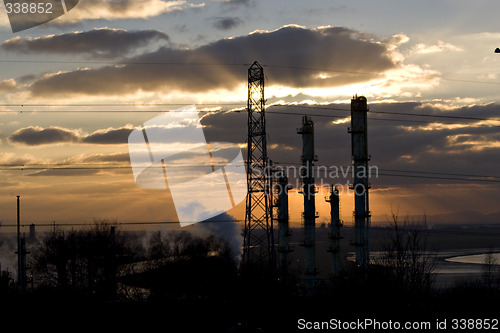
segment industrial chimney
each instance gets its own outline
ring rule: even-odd
[[[357,266],[363,269],[367,268],[369,264],[369,236],[368,236],[370,224],[369,197],[368,166],[369,159],[367,143],[367,99],[363,96],[355,96],[351,101],[351,126],[349,130],[351,134],[352,144],[352,150],[353,172],[354,177],[352,188],[354,191],[354,213],[355,239],[353,244],[355,248],[356,262]]]
[[[305,279],[306,289],[310,290],[314,288],[316,272],[315,257],[315,221],[318,216],[315,209],[315,196],[316,190],[314,176],[314,162],[318,160],[314,150],[314,124],[310,117],[304,115],[302,125],[297,132],[302,135],[303,146],[302,153],[302,163],[300,175],[302,183],[302,188],[301,192],[304,198],[304,210],[303,214],[304,232],[304,238],[303,245],[305,249]]]
[[[332,185],[331,190],[330,196],[325,198],[326,202],[330,202],[331,213],[331,219],[329,237],[331,242],[328,251],[332,254],[331,273],[334,278],[339,276],[340,270],[340,241],[343,237],[341,236],[341,232],[342,222],[340,218],[340,198],[338,189]]]
[[[277,186],[278,196],[276,204],[278,212],[277,212],[279,244],[278,248],[279,258],[279,276],[281,281],[286,284],[287,281],[289,261],[289,253],[293,251],[289,243],[289,238],[291,235],[291,231],[289,227],[289,212],[288,191],[291,185],[288,184],[288,178],[284,175],[279,177]]]

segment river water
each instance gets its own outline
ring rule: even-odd
[[[482,264],[484,265],[486,261],[487,256],[486,252],[481,254],[467,255],[463,256],[459,256],[448,258],[447,257],[446,261],[451,262],[461,263],[472,264]],[[492,263],[496,265],[500,265],[500,253],[493,253],[492,256]]]
[[[487,249],[462,249],[454,251],[447,251],[439,252],[437,256],[438,260],[434,271],[436,274],[436,284],[443,287],[452,286],[457,283],[472,281],[480,281],[484,278],[485,268],[485,262],[486,254],[490,251]],[[500,249],[495,249],[493,252],[495,265],[497,274],[500,274]]]

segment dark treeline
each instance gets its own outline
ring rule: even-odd
[[[0,278],[0,292],[3,318],[13,320],[17,318],[30,318],[24,324],[32,324],[35,328],[46,327],[52,328],[63,327],[103,329],[105,324],[113,331],[138,325],[142,330],[159,324],[168,332],[288,332],[297,330],[297,321],[301,318],[311,321],[327,321],[333,318],[348,320],[371,318],[379,320],[431,320],[447,318],[496,318],[500,312],[500,281],[494,263],[486,264],[484,279],[465,282],[446,289],[439,289],[434,286],[433,279],[434,256],[428,247],[425,229],[421,223],[401,223],[396,216],[384,247],[384,255],[364,273],[347,262],[341,276],[335,279],[320,280],[315,291],[305,291],[298,277],[290,274],[285,284],[266,271],[249,276],[239,274],[237,257],[227,240],[212,234],[196,235],[185,231],[175,232],[153,232],[144,237],[135,233],[125,232],[104,220],[82,230],[55,230],[44,235],[31,250],[30,263],[33,281],[23,293],[4,274]]]

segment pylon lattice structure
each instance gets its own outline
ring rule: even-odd
[[[245,225],[243,235],[244,239],[242,259],[242,269],[258,268],[273,271],[275,258],[274,253],[274,243],[272,214],[271,173],[267,153],[264,84],[264,72],[262,67],[258,62],[254,62],[248,70],[248,100],[247,104],[248,120],[247,180],[248,191],[246,201]]]

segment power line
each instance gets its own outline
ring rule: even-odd
[[[481,121],[498,120],[496,119],[487,118],[473,117],[460,116],[444,115],[420,114],[416,114],[400,112],[396,112],[376,111],[371,111],[369,112],[380,114],[400,115],[407,116],[425,117],[438,118],[452,119],[473,120]]]
[[[97,106],[102,107],[107,107],[130,106],[179,106],[200,105],[206,106],[219,105],[229,106],[236,105],[246,106],[246,104],[240,103],[103,103],[81,104],[40,104],[18,103],[12,104],[0,104],[0,107],[93,107]]]
[[[106,109],[98,110],[77,110],[79,109],[73,110],[41,110],[0,110],[0,113],[10,113],[23,114],[36,113],[40,114],[49,113],[134,113],[138,114],[143,113],[177,113],[177,112],[181,113],[186,111],[176,110],[167,110],[163,109],[159,110],[158,109],[154,110],[149,109],[141,110],[118,110],[112,109],[104,110]],[[226,112],[229,110],[197,110],[197,112],[202,113],[213,113]]]
[[[104,163],[29,163],[25,164],[0,164],[0,170],[67,170],[104,169],[128,169],[132,167],[129,163],[120,164]],[[398,169],[389,169],[376,167],[378,171],[405,173],[416,174],[453,176],[486,178],[495,179],[500,179],[500,176],[480,174],[454,173],[438,171],[431,171],[427,170],[423,171]],[[169,167],[207,167],[212,166],[207,164],[179,163],[169,164]],[[322,164],[315,164],[315,168],[329,168],[334,167],[349,170],[353,166],[330,166]],[[301,166],[302,164],[298,162],[293,162],[277,161],[273,160],[273,164],[278,165],[297,165]],[[158,168],[163,168],[163,166],[158,166]]]
[[[85,223],[42,223],[21,224],[20,227],[25,228],[29,227],[32,224],[36,227],[48,227],[52,228],[57,227],[57,228],[70,227],[92,227],[93,223],[91,222]],[[123,226],[132,225],[151,225],[174,224],[179,224],[179,221],[154,221],[150,222],[116,222],[108,224],[112,226],[125,225]],[[207,221],[203,221],[195,225],[200,226],[213,222],[216,223],[240,223],[245,221],[237,218],[233,220]],[[16,227],[16,224],[1,224],[0,228],[7,228]],[[303,222],[299,220],[293,220],[290,223],[295,225]],[[453,231],[440,230],[440,233],[456,233]],[[344,221],[349,223],[349,221]]]
[[[476,182],[500,183],[500,176],[486,175],[452,173],[438,172],[407,170],[385,169],[378,168],[377,176],[383,176],[409,178],[417,178],[443,180],[452,180]],[[29,166],[16,166],[0,167],[0,171],[19,171],[56,170],[60,171],[71,170],[103,170],[126,169],[130,169],[132,166],[108,166],[90,165],[87,167],[56,167],[27,165]],[[168,167],[202,167],[206,165],[173,165]],[[287,163],[272,161],[277,165],[290,164],[288,165],[299,164],[297,163]],[[399,173],[411,173],[409,174],[397,174]],[[321,167],[321,165],[317,165],[317,167]]]
[[[197,62],[183,62],[153,61],[148,62],[122,61],[75,61],[53,60],[14,60],[12,59],[8,60],[2,59],[0,63],[29,63],[52,64],[87,64],[122,65],[156,65],[179,66],[233,66],[238,67],[242,66],[247,67],[252,64],[238,63],[219,63]],[[302,66],[264,64],[263,67],[281,69],[287,69],[311,71],[329,72],[356,75],[360,75],[377,76],[387,74],[386,72],[373,72],[351,71],[329,68],[317,68]],[[394,75],[397,77],[408,80],[429,80],[436,79],[453,82],[471,83],[480,84],[500,85],[500,82],[481,81],[449,78],[433,76],[427,76],[415,77],[400,75]]]
[[[289,69],[293,69],[313,71],[329,72],[349,74],[360,75],[377,76],[388,73],[382,72],[370,72],[352,71],[348,71],[333,69],[326,69],[307,67],[297,66],[275,65],[262,65],[265,67],[274,68]],[[457,82],[467,83],[486,84],[500,85],[500,82],[481,81],[475,80],[456,79],[450,78],[441,77],[433,76],[427,76],[415,77],[400,75],[395,75],[395,76],[403,79],[412,80],[426,80],[439,79],[444,81]]]
[[[273,114],[290,115],[301,116],[304,114],[290,112],[282,111],[272,111],[266,110],[266,113],[269,114]],[[316,117],[335,118],[345,118],[345,116],[329,115],[317,114],[311,115]]]
[[[28,171],[32,170],[36,171],[37,170],[105,170],[124,169],[128,169],[132,168],[129,166],[125,166],[101,167],[43,167],[21,166],[12,166],[10,167],[2,167],[1,166],[0,171]]]
[[[42,111],[38,110],[0,110],[0,113],[68,113],[138,113],[136,114],[143,113],[178,112],[185,112],[178,110],[70,110],[46,110]],[[371,118],[372,120],[379,121],[389,121],[402,122],[419,123],[423,123],[427,124],[427,121],[423,121],[407,119],[383,118]],[[278,114],[285,115],[302,116],[302,113],[296,113],[281,111],[267,111],[268,114]],[[334,115],[308,114],[315,117],[332,118],[341,119],[347,117]],[[198,110],[198,112],[215,113],[226,112],[227,114],[228,110],[223,111],[217,110]],[[239,112],[238,110],[233,112]]]
[[[0,110],[0,113],[138,113],[153,113],[176,112],[185,112],[181,110],[42,110]],[[378,121],[406,122],[409,123],[419,123],[428,124],[428,121],[410,119],[390,118],[370,118],[371,120]],[[480,118],[462,117],[425,115],[407,114],[413,116],[432,117],[436,117],[454,119],[466,119],[471,120],[471,119],[483,121],[494,120],[497,119]],[[328,118],[337,118],[335,119],[350,118],[345,116],[317,114],[308,113],[309,116]],[[282,111],[267,111],[268,114],[275,114],[288,115],[301,116],[305,113],[297,113]],[[219,110],[197,110],[197,112],[212,113],[224,113],[239,112],[241,111]],[[480,126],[495,127],[500,127],[500,125],[493,125],[483,124]],[[375,113],[397,114],[398,113],[382,112],[372,112]],[[449,124],[456,124],[454,123],[446,123]]]
[[[20,60],[22,59],[14,60],[12,59],[8,60],[2,59],[0,63],[30,63],[53,64],[100,64],[123,65],[159,65],[182,66],[244,66],[248,67],[252,64],[234,63],[219,63],[197,62],[174,62],[152,61],[148,62],[132,61],[90,61],[86,60],[82,61],[76,61],[54,60]]]
[[[488,175],[471,174],[453,173],[426,171],[405,170],[397,169],[392,169],[378,168],[377,166],[377,175],[400,177],[413,178],[426,178],[430,179],[453,180],[473,181],[490,182],[500,182],[500,176]],[[273,160],[273,164],[278,165],[301,165],[300,163],[292,162],[282,162]],[[345,170],[350,170],[351,166],[335,166]],[[406,173],[410,173],[410,175],[406,175],[396,174],[393,172]],[[326,165],[315,165],[315,167],[329,167]],[[473,179],[474,178],[488,178],[490,179]],[[344,174],[347,175],[351,173],[348,171]],[[451,176],[449,177],[439,177],[441,176]],[[386,172],[384,173],[379,173],[379,171]]]
[[[452,173],[435,172],[423,171],[406,170],[390,169],[382,169],[380,170],[391,172],[412,173],[424,174],[439,175],[458,176],[469,177],[490,178],[496,179],[500,179],[500,176],[484,175],[472,174]]]
[[[309,67],[297,66],[275,65],[263,65],[263,67],[271,68],[284,69],[291,69],[298,70],[313,71],[330,72],[347,74],[362,75],[377,76],[385,73],[383,72],[370,72],[354,71],[350,71],[335,69],[326,69]]]
[[[404,122],[419,123],[423,123],[427,124],[430,122],[426,121],[425,121],[406,119],[384,118],[370,118],[370,120],[381,121],[387,121]],[[346,117],[344,116],[330,115],[316,114],[308,113],[308,115],[315,117],[332,118],[341,119],[346,118],[350,118],[350,116]],[[303,113],[297,113],[277,111],[265,111],[269,114],[275,114],[290,115],[301,116],[305,114]]]
[[[119,165],[97,164],[86,164],[87,166],[73,166],[70,164],[65,165],[53,164],[31,164],[27,165],[0,165],[0,170],[13,170],[18,171],[41,170],[102,170],[125,169],[130,169],[131,165]],[[500,179],[500,176],[486,175],[472,174],[450,173],[441,172],[421,171],[409,170],[391,169],[377,168],[378,171],[394,172],[415,174],[434,175],[470,177]],[[210,165],[194,164],[173,164],[168,167],[210,167]],[[274,164],[279,165],[302,165],[299,163],[286,163],[277,161],[273,161]],[[335,166],[349,170],[349,166]],[[325,165],[315,165],[315,167],[329,167]],[[163,166],[159,166],[155,168],[163,168]],[[239,168],[243,166],[235,166]],[[77,164],[80,165],[86,165],[84,164]]]
[[[173,224],[179,224],[179,221],[142,221],[138,222],[115,222],[109,224],[111,225],[150,225]],[[86,223],[36,223],[35,226],[38,227],[67,227],[86,226],[90,226],[93,224],[90,222]],[[235,223],[244,222],[244,220],[236,219],[232,220],[206,220],[197,224],[203,227],[203,224],[216,223]],[[17,227],[17,224],[1,224],[0,228],[7,227]],[[32,224],[21,224],[20,227],[28,227]]]
[[[112,104],[0,104],[0,107],[112,107],[135,106],[180,106],[191,105],[216,106],[237,106],[246,107],[241,103],[114,103]],[[32,113],[36,112],[43,113],[101,113],[99,112],[134,113],[161,112],[185,112],[181,110],[89,110],[23,110],[0,110],[0,112],[7,113],[16,113],[23,112]],[[398,115],[416,117],[451,119],[471,120],[482,121],[500,120],[492,118],[447,115],[425,114],[421,113],[417,114],[413,113],[370,110],[370,114]],[[349,109],[325,106],[321,106],[281,104],[273,104],[266,107],[269,109],[277,107],[311,109],[318,110],[337,111],[350,112]],[[237,110],[197,110],[197,112],[206,112],[210,113],[225,112],[242,112]],[[267,113],[283,114],[288,115],[301,115],[304,113],[296,113],[281,111],[268,111]],[[346,118],[342,116],[313,114],[313,116],[319,117]],[[370,118],[374,120],[400,121],[402,119],[378,118]],[[406,119],[405,121],[414,122]]]
[[[460,181],[481,182],[500,183],[500,180],[486,179],[473,179],[469,178],[447,177],[431,176],[411,175],[403,175],[399,174],[383,173],[379,173],[378,175],[393,177],[412,178],[434,179],[443,180],[456,180]]]
[[[127,169],[131,166],[116,166],[110,165],[98,166],[90,163],[87,167],[59,164],[54,167],[53,164],[41,165],[43,164],[16,165],[4,164],[0,170],[7,171],[18,170],[22,171],[35,170],[88,170],[97,169],[101,170],[112,169]],[[491,179],[478,179],[477,181],[484,181],[495,182],[491,178],[496,179],[500,178],[496,176],[482,175],[460,174],[435,172],[400,170],[388,169],[384,171],[393,172],[413,173],[417,175],[402,175],[386,173],[385,176],[438,179],[449,180],[457,180],[476,181],[476,179],[464,178],[448,178],[433,176],[428,176],[431,175],[471,177],[489,178]],[[391,114],[408,116],[433,117],[454,119],[475,120],[485,121],[494,119],[471,117],[449,116],[440,115],[420,114],[415,114],[399,112],[372,111],[372,113]],[[319,109],[341,111],[351,111],[346,109],[329,107],[309,106],[306,107],[294,105],[272,105],[275,107],[279,106],[284,107],[302,107],[306,109]],[[428,123],[423,121],[404,119],[377,118],[371,120]],[[125,111],[121,110],[113,111],[107,110],[80,110],[80,112],[144,112],[146,111],[130,110]],[[301,113],[297,113],[282,111],[267,111],[271,114],[294,115],[302,115]],[[315,117],[337,118],[345,118],[347,117],[335,115],[314,114]],[[189,105],[187,104],[167,103],[163,104],[159,103],[143,104],[136,105]],[[151,112],[183,112],[179,110],[156,110]],[[45,104],[53,106],[68,106],[72,104]],[[219,110],[199,110],[202,112],[223,112]],[[107,106],[111,105],[118,106],[123,106],[127,104],[101,104]],[[99,104],[73,104],[76,105],[94,106]],[[74,112],[76,111],[61,110],[53,112]],[[236,103],[229,103],[225,105],[239,105]],[[26,104],[9,104],[23,106]],[[176,165],[179,167],[184,167],[187,165]],[[205,105],[218,105],[219,103]],[[42,111],[46,113],[51,111]]]
[[[378,111],[370,109],[370,113],[375,114],[401,115],[405,116],[426,117],[439,118],[452,119],[475,120],[481,121],[496,120],[496,119],[476,117],[457,116],[449,115],[439,115],[419,113],[419,114],[400,112],[396,112]],[[352,111],[349,109],[337,108],[325,106],[307,106],[303,108],[306,108],[324,110],[329,110],[349,112]],[[292,107],[300,107],[295,105],[272,105],[267,108],[275,106]]]

